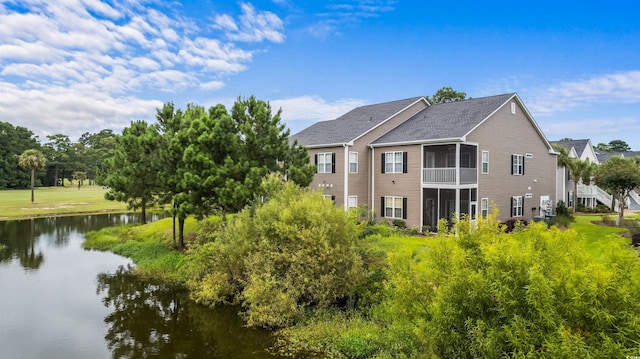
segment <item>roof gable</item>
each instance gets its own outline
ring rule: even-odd
[[[422,97],[415,97],[406,99],[358,107],[341,116],[334,120],[324,121],[319,122],[293,135],[290,140],[296,140],[302,145],[308,146],[335,145],[348,143],[361,136],[376,127],[380,125],[395,115],[418,101],[427,101]]]
[[[461,139],[474,129],[509,100],[515,94],[504,94],[500,95],[470,99],[469,100],[433,105],[424,109],[394,129],[375,140],[374,144],[410,143],[415,142],[423,142],[431,140],[438,140]]]

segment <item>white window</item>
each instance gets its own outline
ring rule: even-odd
[[[403,173],[403,152],[399,151],[395,152],[385,152],[385,173]]]
[[[323,195],[324,200],[325,199],[328,199],[334,201],[335,201],[335,196],[333,195]]]
[[[317,156],[317,173],[332,173],[333,171],[333,153],[328,152],[330,153],[318,153]]]
[[[354,196],[348,196],[348,208],[353,208],[358,206],[357,203],[357,196],[353,195]]]
[[[512,174],[515,175],[524,175],[524,156],[519,154],[515,154],[513,155],[512,156]]]
[[[489,210],[489,199],[487,198],[481,198],[481,210],[480,208],[482,218],[487,218]]]
[[[489,172],[489,151],[482,151],[482,174],[488,174]]]
[[[511,113],[515,115],[516,113],[516,104],[515,102],[511,102]]]
[[[384,209],[385,213],[385,217],[390,218],[395,218],[400,219],[404,218],[403,215],[403,197],[389,196],[385,196],[385,207]]]
[[[357,173],[358,171],[358,153],[356,152],[349,152],[349,172],[352,173]]]
[[[521,196],[515,196],[511,198],[512,202],[512,217],[522,217],[523,213],[523,197]]]

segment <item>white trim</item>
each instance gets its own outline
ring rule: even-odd
[[[376,200],[375,193],[375,172],[376,174],[375,167],[375,151],[374,147],[370,146],[371,152],[371,169],[370,167],[369,171],[371,174],[371,191],[370,206],[372,214],[375,209],[375,204]]]
[[[357,151],[349,151],[349,164],[348,169],[349,173],[353,173],[356,174],[359,172],[359,168],[358,163],[359,156]],[[355,162],[356,168],[355,166],[355,171],[351,171],[351,163],[352,165],[351,159],[351,155],[354,154],[355,156]]]
[[[375,144],[375,143],[369,145],[372,147],[382,147],[401,146],[421,144],[428,145],[446,144],[450,144],[460,142],[466,143],[463,138],[444,138],[446,139],[428,140],[418,140],[412,141],[396,142],[392,142]]]
[[[482,150],[481,153],[481,167],[480,165],[481,174],[489,174],[490,172],[490,151],[486,150]],[[486,160],[487,168],[486,173],[484,170],[484,164],[485,164],[484,160],[484,156],[485,152],[487,156],[487,162]]]
[[[424,97],[420,97],[415,101],[393,114],[382,121],[373,127],[372,127],[351,140],[352,143],[356,141],[371,132],[390,120],[392,118],[405,111],[416,104],[422,101],[428,105],[415,112],[417,113],[421,111],[430,106],[429,102]],[[411,118],[415,113],[408,117]],[[396,102],[394,101],[388,101],[391,102]],[[376,104],[378,105],[382,103]]]
[[[480,198],[480,217],[483,218],[487,218],[489,214],[489,198],[484,197],[486,198]],[[483,210],[486,210],[486,214],[483,214]],[[483,208],[483,204],[484,206],[486,203],[486,208]]]
[[[344,207],[346,211],[348,208],[348,203],[349,181],[349,146],[345,144],[344,147],[344,169],[343,173],[344,179],[344,190],[343,194],[344,202]]]
[[[404,208],[403,204],[404,198],[401,196],[384,196],[385,201],[385,206],[383,210],[384,212],[384,218],[399,219],[403,219],[403,216],[406,209]],[[395,216],[396,209],[400,209],[401,211],[399,218]],[[392,215],[390,216],[387,215],[386,210],[387,208],[391,208]],[[392,200],[392,206],[390,207],[387,206],[387,202],[388,198]],[[395,202],[399,199],[400,201],[400,206],[398,207],[395,206]]]
[[[527,108],[522,101],[517,93],[515,93],[504,102],[504,103],[491,113],[487,117],[481,121],[464,135],[463,138],[465,138],[483,124],[497,112],[503,108],[506,104],[512,102],[510,101],[516,100],[517,104],[522,108],[523,112],[529,121],[533,126],[535,130],[539,136],[544,142],[548,149],[549,153],[553,153],[555,151],[540,128]]]

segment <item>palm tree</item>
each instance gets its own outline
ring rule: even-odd
[[[35,149],[30,149],[25,151],[20,155],[18,159],[20,167],[31,170],[31,203],[34,203],[35,172],[36,169],[43,169],[46,164],[46,159],[44,155],[39,151]]]

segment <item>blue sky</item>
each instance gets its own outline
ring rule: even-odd
[[[622,138],[636,151],[640,148],[640,1],[546,1],[524,2],[472,1],[392,1],[376,0],[304,1],[282,0],[241,1],[49,0],[0,0],[0,120],[29,128],[44,140],[46,135],[65,132],[75,140],[80,134],[110,128],[119,131],[137,118],[154,121],[155,109],[170,101],[182,109],[190,102],[207,107],[220,103],[230,106],[236,98],[252,96],[269,101],[274,109],[282,108],[282,119],[294,133],[319,120],[333,119],[357,106],[434,93],[438,89],[447,85],[474,98],[517,91],[549,140],[591,138],[594,144]]]

